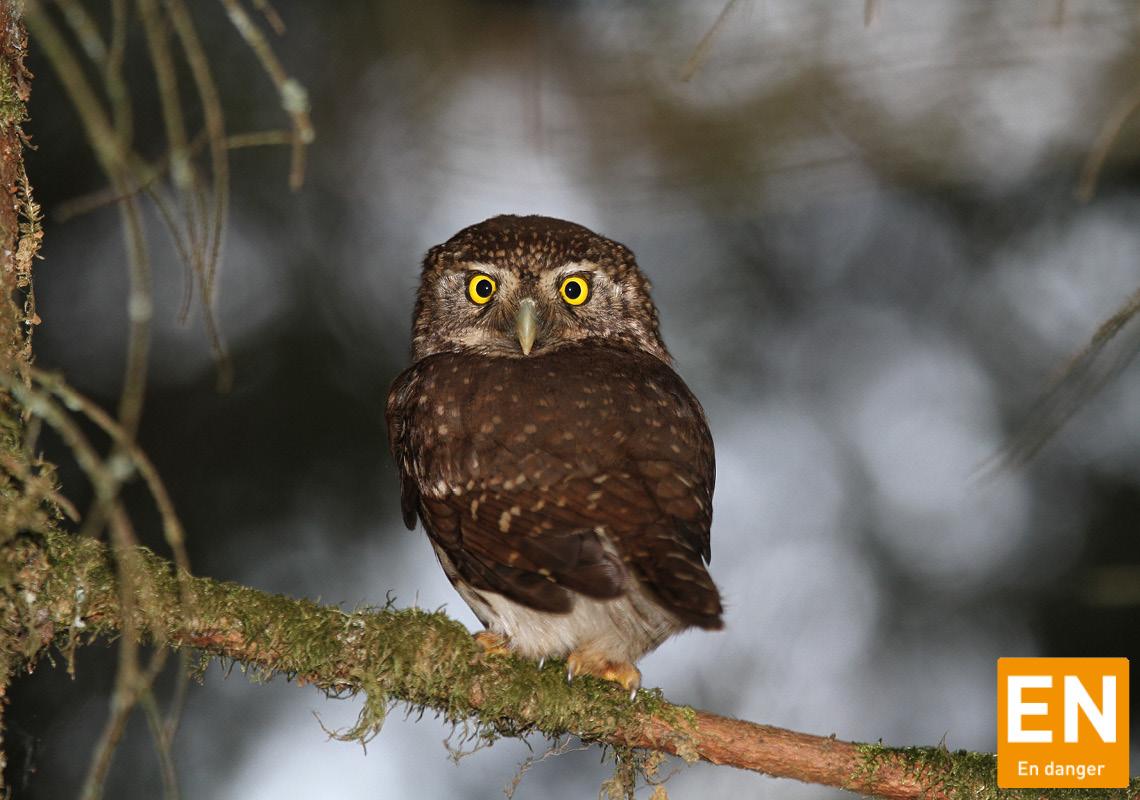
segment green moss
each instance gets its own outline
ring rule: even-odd
[[[1045,796],[1053,800],[1134,800],[1140,793],[1140,778],[1134,778],[1127,789],[998,789],[996,781],[996,759],[995,755],[961,750],[952,752],[943,747],[889,747],[873,744],[862,744],[857,747],[863,760],[851,777],[851,786],[863,785],[877,776],[882,767],[889,765],[900,767],[927,788],[931,796],[941,795],[956,800],[1038,800]]]
[[[696,747],[686,735],[698,725],[694,710],[669,704],[658,690],[642,690],[633,701],[615,684],[586,677],[566,683],[564,663],[550,662],[540,669],[535,663],[514,657],[485,655],[466,629],[440,612],[387,607],[347,610],[262,592],[243,586],[177,574],[167,562],[142,549],[134,551],[135,623],[150,641],[235,659],[252,680],[268,680],[278,675],[312,685],[334,696],[359,695],[363,700],[356,724],[333,735],[366,743],[377,734],[393,705],[402,704],[413,714],[430,710],[454,725],[461,745],[478,748],[498,738],[539,732],[552,739],[571,734],[589,742],[611,742],[608,752],[616,761],[615,775],[606,787],[624,797],[649,774],[644,753],[611,744],[623,740],[623,732],[639,732],[651,717],[676,732],[671,744],[687,760],[697,759]],[[18,576],[14,590],[7,593],[9,608],[21,608],[15,618],[6,614],[7,641],[21,641],[24,646],[0,651],[0,663],[34,662],[54,645],[69,661],[76,647],[97,637],[114,638],[121,627],[116,573],[104,544],[50,531],[39,536],[25,536],[1,551],[3,563]],[[848,785],[863,789],[884,769],[912,776],[933,795],[980,800],[991,798],[1135,798],[1140,792],[1140,780],[1126,790],[1000,791],[996,789],[994,756],[939,748],[894,748],[864,744]],[[23,607],[11,601],[23,593]]]
[[[588,741],[604,739],[620,728],[635,730],[647,715],[663,718],[679,732],[691,728],[696,720],[692,710],[669,705],[658,690],[641,691],[633,702],[615,684],[586,677],[566,683],[564,663],[550,662],[541,670],[534,662],[506,656],[486,656],[465,628],[441,613],[418,609],[364,608],[349,611],[251,589],[247,587],[176,574],[167,563],[146,550],[138,550],[135,571],[137,624],[150,641],[237,657],[252,679],[267,680],[277,675],[310,683],[333,695],[362,695],[363,702],[357,723],[337,736],[365,742],[377,734],[393,703],[404,703],[413,714],[430,708],[451,723],[465,725],[465,738],[481,742],[538,731],[551,738],[571,733]],[[38,550],[47,563],[22,578],[37,596],[36,611],[54,621],[50,640],[69,660],[74,648],[94,638],[115,636],[120,625],[115,571],[103,544],[49,532],[38,547],[29,539],[24,550]]]
[[[0,125],[8,126],[21,124],[28,119],[24,99],[21,95],[19,83],[12,74],[10,62],[5,59],[0,59]]]

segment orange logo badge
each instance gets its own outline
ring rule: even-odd
[[[997,781],[1000,788],[1119,788],[1129,784],[1129,662],[1123,658],[1002,658],[998,660],[998,710]]]

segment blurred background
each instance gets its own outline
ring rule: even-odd
[[[235,361],[234,389],[221,395],[199,307],[179,323],[185,275],[156,218],[149,220],[155,264],[155,342],[141,440],[173,491],[196,573],[328,603],[440,606],[475,629],[476,621],[445,580],[422,533],[403,529],[382,414],[387,385],[407,363],[412,300],[423,252],[465,226],[501,212],[541,213],[574,220],[632,247],[650,280],[677,368],[706,406],[719,456],[711,570],[728,603],[726,631],[680,635],[641,663],[645,681],[678,702],[798,730],[856,740],[990,750],[995,747],[995,660],[1002,655],[1140,656],[1140,367],[1123,368],[1026,467],[980,475],[977,468],[1018,432],[1051,378],[1140,283],[1140,118],[1121,127],[1089,203],[1075,199],[1082,168],[1103,127],[1140,82],[1140,9],[1135,2],[894,2],[770,0],[575,3],[483,1],[309,3],[275,0],[288,32],[273,43],[288,71],[309,89],[316,136],[303,189],[290,192],[285,148],[233,151],[232,201],[216,310]],[[406,722],[399,707],[367,750],[327,737],[355,720],[359,700],[328,700],[311,688],[251,682],[213,666],[193,685],[174,753],[186,798],[498,796],[533,750],[505,740],[453,764],[443,743],[451,728],[430,717]],[[115,208],[61,220],[65,202],[105,186],[58,80],[32,41],[29,174],[48,218],[38,278],[37,362],[114,409],[126,347],[126,267]],[[75,680],[47,664],[15,684],[8,718],[11,780],[22,798],[73,797],[107,713],[114,645],[81,649]],[[273,88],[217,3],[192,8],[218,77],[228,133],[285,126]],[[685,767],[667,783],[671,796],[840,797],[842,793],[705,765]],[[596,749],[550,758],[527,772],[515,797],[592,798],[610,771]],[[149,799],[162,793],[154,747],[137,713],[111,770],[108,797]],[[166,147],[142,34],[132,29],[125,72],[135,88],[136,146],[156,158]],[[82,506],[91,493],[61,447],[64,492]],[[157,524],[139,528],[161,550]]]

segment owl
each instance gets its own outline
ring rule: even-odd
[[[670,636],[688,628],[721,629],[723,604],[708,571],[714,468],[713,444],[701,406],[672,367],[646,280],[628,248],[576,224],[548,217],[503,215],[468,227],[426,254],[414,312],[411,366],[394,380],[386,403],[389,440],[400,478],[403,519],[410,530],[421,520],[444,572],[486,629],[475,636],[487,652],[513,652],[532,659],[566,658],[568,677],[585,674],[613,681],[635,694],[642,678],[635,662]]]

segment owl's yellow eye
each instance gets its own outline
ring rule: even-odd
[[[491,299],[495,292],[497,287],[496,282],[490,276],[480,273],[471,277],[468,283],[468,296],[475,303],[481,305],[485,304]]]
[[[575,275],[565,278],[560,285],[559,292],[564,301],[571,305],[576,306],[583,304],[589,296],[590,289],[588,283],[583,277]]]

